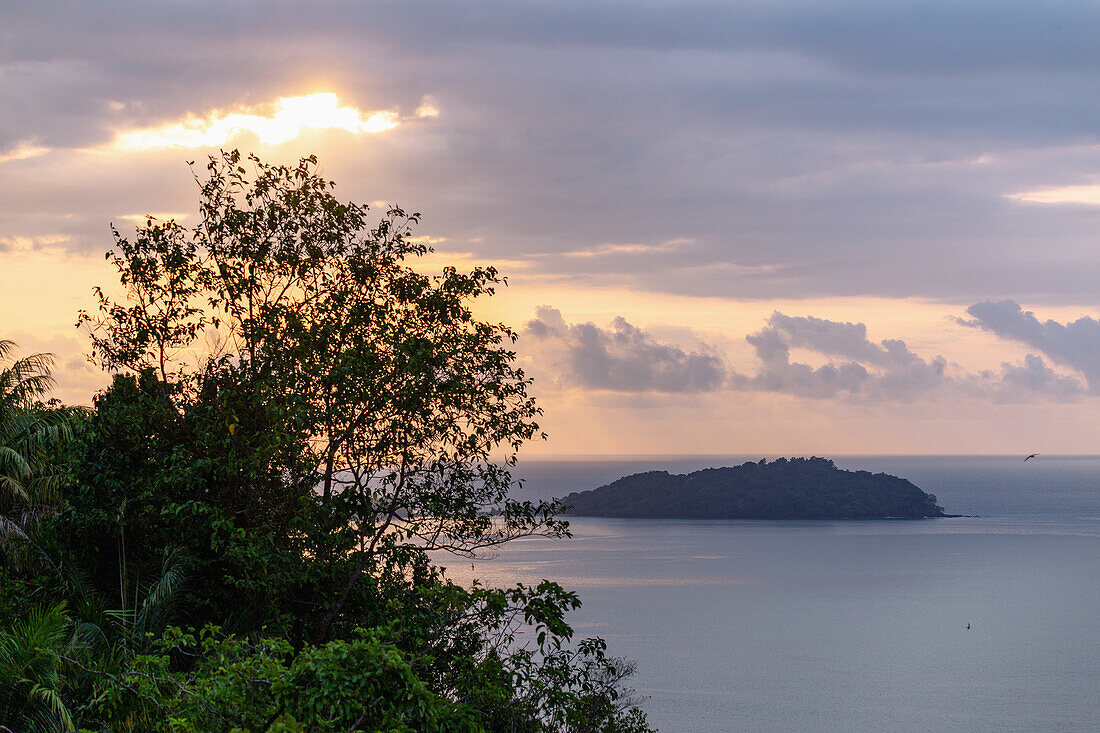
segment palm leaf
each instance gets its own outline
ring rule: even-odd
[[[65,683],[58,653],[67,640],[70,623],[63,603],[46,609],[36,608],[24,619],[13,624],[9,630],[0,632],[0,713],[7,722],[16,724],[18,730],[74,730],[71,715],[64,702],[61,691]]]

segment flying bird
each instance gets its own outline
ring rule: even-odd
[[[1039,455],[1039,453],[1035,453],[1028,455],[1024,460],[1025,462]]]

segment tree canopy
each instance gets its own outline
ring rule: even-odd
[[[90,730],[388,730],[644,731],[645,719],[621,684],[633,666],[608,655],[601,640],[574,640],[565,616],[580,600],[553,582],[505,589],[453,586],[434,562],[437,552],[467,555],[529,534],[568,535],[558,502],[520,502],[508,495],[519,448],[542,435],[528,377],[515,364],[512,329],[477,318],[474,304],[505,282],[492,266],[430,273],[418,261],[429,249],[410,234],[420,215],[393,207],[370,225],[368,206],[340,201],[311,156],[292,166],[273,165],[232,151],[213,157],[196,179],[200,193],[196,226],[150,218],[129,237],[116,230],[109,254],[122,289],[97,288],[98,308],[77,318],[92,340],[91,358],[115,377],[86,414],[40,403],[49,379],[46,357],[19,368],[25,394],[0,413],[0,436],[33,417],[57,426],[51,448],[10,475],[24,488],[35,471],[57,487],[36,524],[5,524],[0,589],[18,600],[0,608],[0,652],[40,637],[48,680],[18,670],[19,653],[0,657],[0,673],[30,681],[0,701],[0,710],[24,709],[37,690],[51,693],[27,729],[65,729],[71,721]],[[26,489],[7,494],[30,507]]]

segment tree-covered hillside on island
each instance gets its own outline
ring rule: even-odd
[[[558,503],[510,499],[511,471],[522,443],[541,435],[527,376],[514,365],[512,330],[477,318],[471,307],[504,282],[492,266],[427,274],[417,260],[429,250],[409,235],[419,216],[394,207],[368,225],[368,207],[338,200],[310,157],[289,168],[228,152],[213,158],[198,179],[201,203],[195,227],[150,218],[131,238],[116,231],[111,261],[122,287],[98,289],[99,309],[78,316],[92,340],[91,357],[114,377],[89,410],[70,410],[48,400],[50,358],[40,354],[16,359],[14,344],[0,340],[0,552],[0,731],[151,731],[198,732],[445,731],[648,731],[646,719],[623,684],[634,665],[609,655],[601,639],[575,639],[566,618],[579,598],[552,581],[501,589],[452,584],[438,563],[529,535],[568,536]]]
[[[839,470],[831,460],[813,457],[747,462],[738,467],[711,468],[680,476],[658,471],[635,474],[593,490],[570,494],[563,499],[567,514],[593,516],[649,518],[788,519],[836,519],[921,518],[946,516],[933,495],[927,494],[907,480],[882,473]]]

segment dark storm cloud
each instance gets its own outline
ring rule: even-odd
[[[904,403],[916,401],[977,400],[1004,402],[1073,401],[1082,397],[1086,391],[1079,379],[1053,371],[1040,356],[1028,354],[1020,364],[1003,363],[1000,371],[971,373],[952,367],[942,355],[927,359],[913,353],[901,339],[885,339],[876,344],[867,338],[866,325],[773,313],[762,330],[745,336],[757,359],[756,373],[742,374],[729,367],[723,354],[705,342],[693,351],[659,340],[618,316],[606,329],[591,323],[569,324],[558,310],[543,306],[522,331],[521,347],[538,372],[565,387],[624,393],[718,392],[725,390],[778,393],[802,398]],[[790,352],[797,347],[831,360],[817,366],[793,360]]]
[[[1030,311],[1024,311],[1020,305],[1010,299],[999,302],[986,301],[972,305],[967,310],[972,319],[958,319],[961,324],[992,332],[1002,339],[1018,342],[1041,352],[1054,362],[1073,369],[1084,376],[1093,394],[1100,393],[1100,320],[1086,316],[1065,324],[1052,320],[1042,322]]]
[[[582,276],[619,275],[638,287],[682,293],[755,298],[869,294],[972,299],[974,292],[1044,302],[1093,299],[1100,266],[1090,249],[1100,210],[1019,204],[1003,196],[1032,188],[1085,182],[1100,165],[1096,123],[1100,116],[1100,9],[1093,3],[821,2],[499,2],[125,3],[1,3],[0,16],[0,157],[26,141],[58,149],[105,145],[118,130],[331,86],[362,107],[413,111],[424,93],[434,95],[443,113],[434,126],[347,145],[331,161],[347,196],[398,201],[424,212],[433,231],[484,257],[530,258],[535,272]],[[0,196],[1,235],[57,236],[59,205],[78,244],[101,237],[104,189],[58,196],[58,176],[34,178],[35,161],[0,163],[13,194]],[[630,257],[577,260],[556,255],[625,241],[655,246],[678,237],[693,242],[678,252],[640,251]],[[129,180],[119,186],[168,197],[176,184]]]

